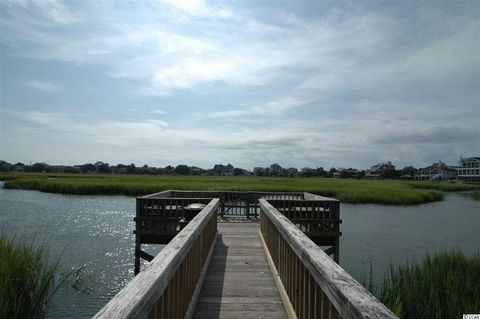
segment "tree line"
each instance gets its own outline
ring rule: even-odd
[[[35,172],[58,173],[82,173],[89,174],[93,173],[102,174],[136,174],[159,175],[198,175],[221,176],[245,176],[252,175],[256,176],[301,177],[324,177],[355,178],[360,179],[366,177],[366,171],[352,168],[331,168],[327,170],[322,167],[311,168],[306,167],[299,170],[292,167],[288,168],[284,168],[277,164],[273,164],[268,167],[256,167],[251,171],[236,167],[230,164],[225,165],[221,164],[216,164],[212,169],[204,169],[194,166],[190,166],[183,164],[175,166],[169,165],[165,167],[156,167],[145,165],[141,166],[137,166],[133,163],[112,165],[101,161],[94,163],[87,163],[79,165],[51,165],[44,163],[25,164],[21,163],[12,164],[0,159],[0,172]],[[394,165],[389,163],[379,174],[379,178],[399,178],[402,176],[413,176],[416,169],[411,166],[406,167],[400,170],[396,170]]]

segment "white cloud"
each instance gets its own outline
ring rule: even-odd
[[[301,99],[294,97],[286,97],[276,100],[270,101],[260,106],[256,106],[248,108],[234,110],[222,111],[215,112],[210,115],[211,117],[220,118],[235,118],[247,116],[263,116],[269,118],[278,116],[290,109],[302,106],[310,102],[309,100]]]
[[[152,114],[163,115],[167,113],[167,112],[161,109],[153,109],[155,110],[151,110],[150,113]]]
[[[25,85],[29,87],[33,88],[37,90],[48,92],[57,92],[59,89],[59,87],[51,82],[39,81],[30,80],[25,82]]]
[[[232,12],[226,8],[217,8],[210,6],[203,0],[162,0],[164,3],[169,5],[178,10],[180,10],[194,16],[217,17],[225,18],[232,16]]]
[[[81,18],[66,6],[62,1],[52,0],[21,0],[17,1],[8,0],[2,2],[5,6],[7,11],[13,18],[19,22],[26,23],[39,27],[50,27],[56,24],[62,25],[66,25],[80,22]]]

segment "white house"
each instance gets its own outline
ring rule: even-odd
[[[469,182],[476,182],[476,183],[480,182],[480,157],[472,157],[468,158],[460,158],[459,165],[457,169],[458,173],[458,179],[461,180]]]
[[[442,181],[454,179],[457,177],[457,172],[456,168],[447,165],[441,161],[437,162],[439,163],[435,163],[425,168],[415,171],[414,178],[416,180],[429,181],[436,180],[440,180]]]

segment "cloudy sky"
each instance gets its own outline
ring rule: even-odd
[[[455,165],[460,156],[480,156],[480,1],[289,1],[58,1],[0,0],[1,61],[0,158],[11,162],[45,162],[53,164],[78,164],[100,160],[113,164],[122,163],[156,166],[187,164],[208,168],[219,162],[249,169],[277,163],[285,167],[348,167],[365,168],[382,161],[391,161],[399,168],[411,164],[418,167],[440,160]]]

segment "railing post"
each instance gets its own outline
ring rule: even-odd
[[[340,211],[340,207],[339,202],[337,202],[333,205],[335,212],[335,213],[330,215],[336,216],[330,218],[335,218],[337,221],[335,227],[335,231],[339,231]],[[334,242],[334,260],[338,265],[339,263],[339,259],[340,251],[339,253],[340,248],[339,241],[340,243],[339,236],[336,236]]]
[[[140,253],[141,245],[140,236],[137,232],[135,235],[135,250],[134,254],[135,258],[134,271],[134,275],[138,274],[140,270]],[[136,202],[136,216],[139,217],[141,216],[141,211],[142,207],[140,201],[137,197]]]

